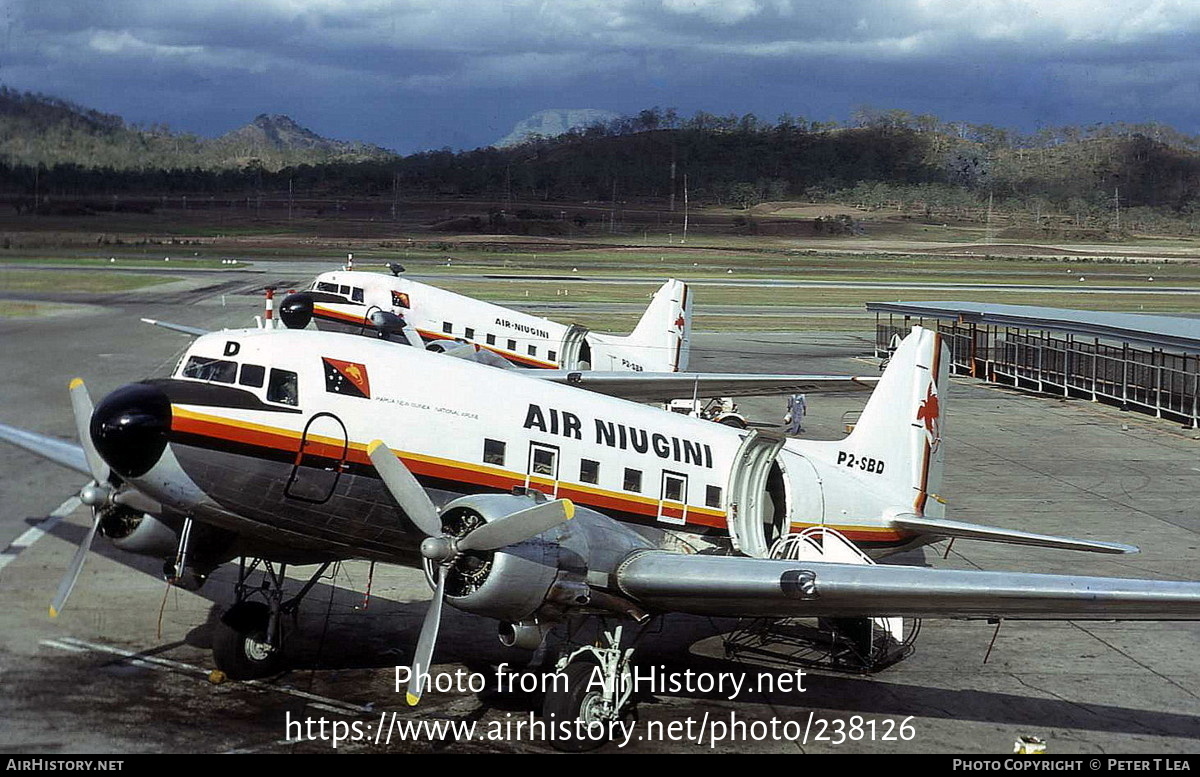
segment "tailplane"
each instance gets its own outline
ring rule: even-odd
[[[939,333],[916,326],[901,342],[862,413],[853,433],[837,446],[837,464],[876,475],[881,498],[887,506],[883,518],[891,527],[932,538],[959,538],[1064,549],[1117,554],[1138,552],[1135,546],[1098,540],[1048,535],[1007,528],[968,523],[945,519],[945,503],[939,496],[944,464],[945,406],[950,354]]]

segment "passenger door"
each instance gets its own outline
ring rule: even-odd
[[[285,487],[285,495],[290,498],[309,503],[322,504],[330,499],[344,469],[348,448],[348,436],[345,426],[338,417],[330,413],[322,412],[314,415],[306,424],[296,452],[291,474]]]

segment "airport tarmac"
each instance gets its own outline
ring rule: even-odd
[[[232,599],[233,570],[223,568],[196,594],[164,587],[155,560],[123,554],[98,538],[66,611],[52,621],[46,608],[89,520],[72,502],[82,478],[4,445],[0,450],[0,602],[0,749],[45,754],[89,752],[327,752],[329,741],[287,742],[286,721],[309,718],[379,727],[395,719],[476,722],[478,738],[496,730],[499,740],[466,742],[446,736],[341,743],[339,751],[545,752],[549,746],[516,730],[541,705],[536,692],[503,692],[495,686],[527,674],[496,676],[498,663],[520,667],[528,655],[499,645],[495,622],[446,609],[434,672],[466,672],[488,681],[483,692],[431,692],[414,711],[394,686],[395,665],[407,665],[430,594],[421,572],[378,567],[364,608],[369,568],[365,563],[345,563],[308,596],[289,650],[296,668],[266,682],[211,684],[208,626]],[[632,742],[606,752],[902,752],[1009,753],[1018,735],[1046,739],[1049,753],[1197,753],[1200,745],[1200,623],[1004,622],[984,663],[996,627],[980,621],[925,621],[912,658],[873,676],[808,672],[802,693],[750,689],[782,673],[724,660],[719,638],[733,622],[673,616],[657,622],[642,639],[636,656],[640,666],[731,674],[747,682],[738,698],[703,691],[656,693],[642,703]],[[955,378],[948,402],[946,497],[951,518],[1015,528],[1134,543],[1143,551],[1123,558],[958,540],[944,559],[945,543],[902,557],[904,562],[950,567],[1200,580],[1200,439],[1173,424],[1082,401],[1036,397]],[[171,369],[189,338],[137,323],[141,315],[209,328],[238,325],[260,311],[256,299],[235,294],[265,280],[246,274],[201,295],[124,294],[77,315],[0,321],[0,421],[69,439],[74,435],[65,384],[82,375],[96,399],[123,383]],[[871,332],[696,334],[692,367],[704,370],[872,373]],[[836,439],[843,431],[843,413],[862,407],[864,396],[810,396],[807,437]],[[779,423],[783,399],[739,401],[753,422]],[[808,741],[752,738],[771,720],[808,730]],[[754,728],[723,742],[696,741],[702,725],[710,738],[732,716]],[[684,739],[666,742],[650,724],[676,723]],[[861,737],[835,744],[839,729]]]

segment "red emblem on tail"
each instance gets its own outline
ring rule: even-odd
[[[935,392],[935,383],[931,382],[928,389],[927,397],[921,403],[916,415],[917,420],[923,422],[930,439],[931,449],[936,449],[940,442],[940,406],[937,394]]]

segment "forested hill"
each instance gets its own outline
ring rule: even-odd
[[[142,194],[295,191],[309,195],[490,198],[494,200],[621,202],[689,197],[692,203],[748,207],[769,200],[834,200],[869,207],[923,208],[932,213],[965,211],[991,201],[999,208],[1068,214],[1080,222],[1091,212],[1140,207],[1190,216],[1200,208],[1200,139],[1157,124],[1046,128],[1031,135],[896,111],[858,110],[846,124],[814,122],[786,115],[769,124],[751,115],[718,117],[701,112],[688,119],[657,109],[503,149],[490,147],[458,152],[447,149],[397,157],[374,147],[324,140],[284,117],[260,116],[250,126],[213,140],[126,125],[121,119],[49,98],[0,89],[0,195],[23,197],[35,194],[81,197],[126,193]]]
[[[119,171],[196,168],[211,171],[238,169],[253,166],[275,171],[291,165],[393,159],[396,155],[372,145],[325,139],[300,126],[286,116],[260,116],[246,126],[215,139],[174,132],[162,125],[140,127],[128,125],[121,117],[88,109],[61,99],[0,87],[0,159],[11,166],[74,166]]]

